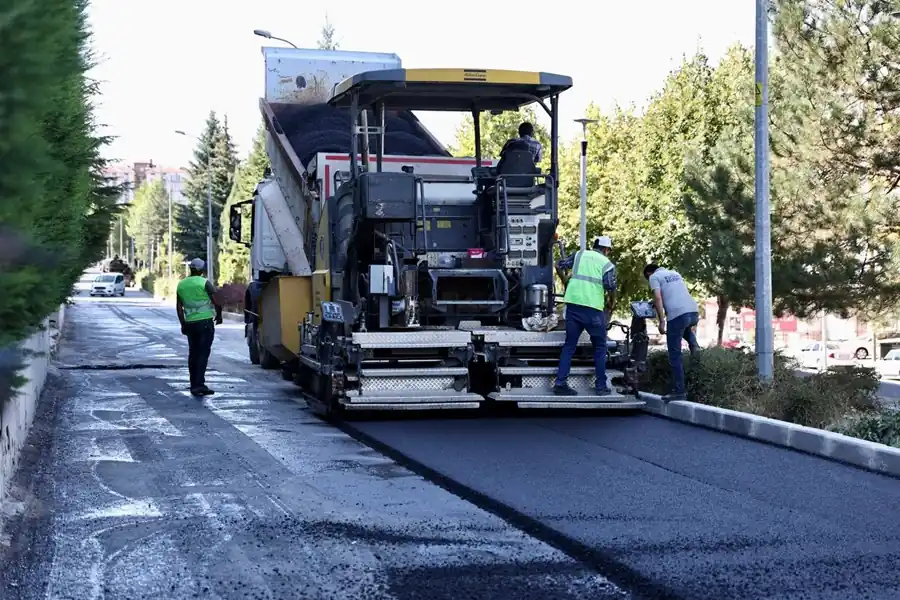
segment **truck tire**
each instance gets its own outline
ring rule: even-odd
[[[267,350],[262,344],[258,331],[258,325],[254,325],[254,330],[256,330],[256,336],[257,348],[259,359],[259,364],[263,369],[270,370],[275,369],[280,367],[280,361]]]
[[[260,364],[260,359],[258,343],[257,341],[258,335],[255,325],[249,325],[249,332],[247,341],[249,357],[251,364],[258,365]]]

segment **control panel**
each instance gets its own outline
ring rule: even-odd
[[[653,305],[647,301],[636,301],[631,303],[631,307],[633,315],[639,318],[648,319],[652,319],[656,318],[656,311]]]
[[[516,215],[508,217],[509,245],[509,251],[506,257],[506,267],[518,267],[538,264],[538,224],[541,220],[550,219],[550,215],[543,214],[539,215]]]

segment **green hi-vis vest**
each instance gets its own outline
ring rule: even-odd
[[[576,252],[571,276],[567,286],[563,301],[567,304],[577,304],[603,311],[605,304],[605,299],[602,278],[605,271],[611,266],[611,262],[604,254],[591,250]]]
[[[194,322],[209,319],[213,319],[215,316],[214,306],[206,290],[206,285],[207,281],[204,277],[198,276],[190,276],[178,283],[177,290],[177,295],[181,300],[186,322]]]

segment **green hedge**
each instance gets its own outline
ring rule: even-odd
[[[895,444],[897,435],[889,433],[891,424],[895,427],[900,426],[892,412],[881,409],[877,396],[879,381],[874,369],[854,367],[836,367],[825,372],[806,376],[799,375],[797,361],[776,354],[773,385],[763,385],[758,378],[755,355],[736,350],[712,348],[701,350],[695,358],[685,352],[686,385],[690,401],[756,414],[812,427],[836,430],[860,437],[857,433],[865,431],[869,440]],[[671,373],[666,352],[651,352],[642,389],[655,393],[667,393],[671,388]]]
[[[157,298],[173,298],[180,278],[173,276],[171,279],[165,276],[156,275],[145,270],[142,270],[135,274],[135,285]]]
[[[86,78],[90,58],[84,0],[7,0],[0,8],[0,118],[0,222],[21,239],[21,243],[54,257],[40,265],[35,252],[28,252],[20,262],[0,268],[0,285],[4,299],[0,304],[0,346],[8,345],[27,336],[34,327],[66,300],[85,267],[102,257],[119,190],[105,184],[100,175],[104,164],[98,153],[105,140],[95,137],[91,101],[96,89]]]

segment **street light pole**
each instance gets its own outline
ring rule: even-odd
[[[170,190],[168,196],[168,272],[167,276],[171,281],[173,270],[173,262],[174,258],[173,251],[173,203],[174,185],[170,182],[169,186]]]
[[[208,210],[207,253],[207,277],[211,282],[215,283],[215,279],[213,263],[213,224],[212,201],[212,168],[211,161],[212,155],[210,151],[207,163],[207,206]]]
[[[212,150],[210,147],[207,158],[207,224],[207,238],[206,242],[207,250],[206,266],[207,268],[207,277],[211,282],[215,283],[215,278],[213,262],[213,222],[212,199]],[[190,135],[182,130],[176,130],[175,133],[186,137],[193,137],[199,144],[200,140],[197,136]]]
[[[587,245],[586,223],[587,187],[587,165],[586,160],[588,143],[587,136],[587,125],[598,121],[595,119],[581,118],[574,121],[582,125],[583,133],[583,137],[581,143],[580,170],[580,214],[581,218],[580,223],[579,238],[580,250],[585,252]]]
[[[774,335],[772,319],[771,237],[770,201],[769,194],[769,139],[768,116],[768,5],[770,0],[756,0],[756,39],[755,56],[756,60],[755,147],[755,267],[756,345],[758,374],[762,381],[772,382],[774,374]]]
[[[273,39],[284,42],[290,45],[295,48],[299,48],[297,46],[288,40],[274,36],[269,31],[265,30],[256,29],[252,32],[256,35],[268,39]]]

